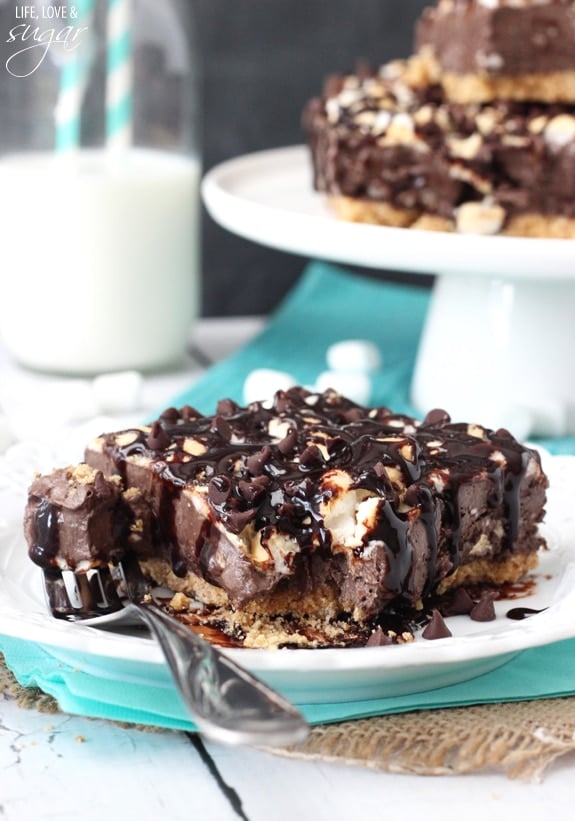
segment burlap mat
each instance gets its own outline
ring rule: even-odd
[[[313,727],[305,743],[289,748],[268,750],[276,755],[307,760],[314,760],[366,767],[387,772],[426,775],[449,775],[499,770],[511,778],[541,781],[548,766],[559,757],[575,751],[575,697],[420,711]],[[60,711],[57,702],[37,688],[22,688],[7,668],[0,653],[0,692],[16,699],[20,706],[53,713]]]

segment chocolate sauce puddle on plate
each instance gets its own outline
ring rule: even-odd
[[[518,607],[510,610],[506,612],[506,617],[512,620],[520,621],[543,612],[549,608],[536,609],[525,607]]]

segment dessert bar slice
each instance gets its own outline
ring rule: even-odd
[[[428,70],[440,80],[450,101],[463,104],[499,100],[517,100],[553,103],[575,103],[575,4],[570,0],[439,0],[436,6],[425,9],[416,26],[416,48],[428,65]]]
[[[337,215],[348,220],[404,227],[473,233],[566,238],[575,236],[575,201],[572,194],[575,163],[575,107],[508,101],[463,105],[448,102],[441,86],[432,79],[420,55],[388,64],[375,73],[365,71],[329,80],[322,97],[309,101],[303,116],[311,151],[315,189],[326,195]]]
[[[219,626],[251,646],[293,644],[312,646],[353,643],[379,625],[388,631],[399,613],[416,612],[443,591],[465,584],[501,584],[518,579],[537,563],[537,553],[543,542],[538,527],[543,515],[547,482],[536,452],[518,443],[505,429],[494,432],[476,424],[453,424],[444,411],[432,411],[423,422],[380,408],[363,408],[332,391],[319,394],[298,388],[278,392],[271,402],[240,407],[230,400],[221,400],[214,415],[203,416],[191,408],[169,409],[153,424],[102,435],[87,448],[84,464],[33,480],[24,522],[31,559],[45,567],[81,569],[135,554],[146,573],[157,582],[209,606]]]

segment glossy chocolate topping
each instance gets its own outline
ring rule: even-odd
[[[332,508],[349,494],[359,493],[353,504],[372,497],[376,503],[346,560],[373,572],[373,544],[381,545],[384,578],[370,577],[372,606],[399,595],[414,601],[461,561],[493,514],[506,522],[497,537],[499,555],[518,548],[519,531],[530,551],[543,496],[539,493],[521,505],[530,465],[539,466],[538,456],[503,430],[494,432],[475,425],[453,424],[445,412],[433,411],[422,423],[384,408],[365,409],[331,391],[318,395],[296,388],[278,392],[270,408],[258,402],[242,409],[229,400],[220,403],[214,416],[203,416],[191,408],[170,409],[150,426],[101,437],[102,456],[127,480],[131,464],[148,463],[152,484],[147,493],[155,500],[156,537],[170,544],[173,567],[201,571],[211,582],[221,584],[235,601],[243,597],[242,585],[257,583],[248,579],[245,560],[232,559],[233,536],[257,544],[273,553],[274,538],[281,534],[294,549],[285,559],[284,574],[325,574],[329,557],[334,558],[329,573],[342,572],[335,527],[331,522]],[[208,513],[185,551],[181,549],[176,518],[181,492],[192,489],[207,501]],[[224,551],[228,574],[222,577],[222,540],[213,527],[230,535]],[[366,591],[352,586],[351,597],[367,596]],[[268,577],[276,584],[280,578],[271,567]],[[341,585],[351,584],[349,571]]]

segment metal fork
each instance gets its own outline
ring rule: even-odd
[[[281,695],[237,664],[211,644],[162,610],[149,596],[149,587],[135,560],[127,560],[114,567],[88,570],[84,572],[62,571],[50,568],[44,570],[45,591],[51,612],[56,617],[97,627],[118,623],[134,622],[134,616],[146,624],[161,646],[175,682],[194,722],[201,733],[213,740],[230,744],[280,746],[297,743],[307,736],[309,726],[296,708]]]

